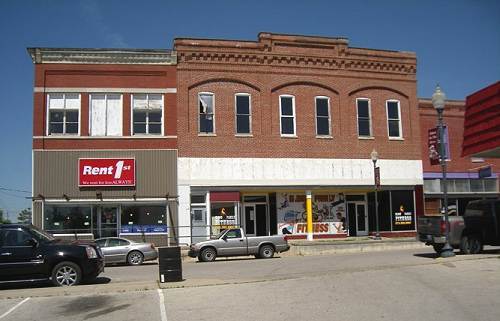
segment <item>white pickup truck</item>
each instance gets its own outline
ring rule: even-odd
[[[227,257],[232,256],[241,256],[254,255],[258,258],[272,258],[275,252],[283,252],[287,251],[291,248],[284,236],[268,236],[246,237],[242,228],[235,228],[222,231],[215,239],[192,244],[188,253],[189,256],[195,258],[197,257],[199,261],[207,262],[215,260],[217,256]]]

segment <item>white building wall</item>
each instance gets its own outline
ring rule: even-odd
[[[178,231],[179,239],[179,243],[184,244],[191,244],[191,225],[190,202],[190,185],[185,185],[179,184],[178,189],[179,198],[178,199],[179,204],[178,207],[178,221],[179,226]]]
[[[337,186],[370,186],[374,184],[373,163],[370,159],[309,159],[301,158],[297,159],[287,158],[276,159],[264,158],[184,158],[180,157],[178,161],[178,174],[179,184],[202,186]],[[422,162],[418,160],[379,160],[376,165],[380,167],[381,185],[423,185]]]

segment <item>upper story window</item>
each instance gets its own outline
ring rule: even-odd
[[[358,137],[372,137],[371,121],[370,100],[365,98],[359,98],[355,100],[357,105]]]
[[[90,97],[90,136],[122,136],[122,94],[92,94]]]
[[[400,107],[400,102],[396,100],[387,100],[386,103],[386,108],[388,127],[388,132],[389,138],[402,138],[401,114]]]
[[[199,111],[199,133],[215,133],[214,114],[214,93],[199,93],[198,97]]]
[[[132,131],[133,135],[163,135],[163,112],[164,104],[163,95],[159,94],[134,94],[132,97],[132,106],[133,113],[132,124],[133,122]]]
[[[295,108],[295,97],[290,95],[282,95],[278,98],[280,98],[280,130],[281,136],[296,136]]]
[[[331,123],[330,112],[330,101],[328,97],[315,97],[316,115],[316,136],[331,136],[330,127]]]
[[[79,134],[79,112],[81,103],[80,100],[80,94],[76,93],[50,93],[47,98],[48,104],[48,135],[56,135],[60,134],[77,135]]]
[[[236,126],[236,134],[251,134],[251,96],[248,94],[242,93],[244,94],[235,94],[235,104]]]

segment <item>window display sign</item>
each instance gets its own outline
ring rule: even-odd
[[[341,193],[336,194],[324,195],[313,195],[313,234],[345,234],[347,229],[345,215],[345,196]],[[278,234],[297,234],[295,235],[307,234],[307,214],[305,206],[305,195],[299,194],[277,193],[277,203]]]
[[[167,233],[167,225],[139,225],[133,224],[131,225],[122,225],[121,228],[121,233]]]
[[[413,191],[391,191],[392,205],[392,221],[393,231],[413,230],[415,229],[414,212],[414,206]]]
[[[79,161],[79,187],[86,187],[109,186],[135,186],[135,159],[118,159],[102,158],[98,159],[80,158]]]
[[[235,204],[233,203],[212,203],[211,206],[212,230],[212,234],[217,234],[222,230],[236,227]]]

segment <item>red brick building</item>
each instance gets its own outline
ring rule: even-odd
[[[464,118],[466,107],[465,101],[450,100],[446,102],[443,116],[445,126],[445,142],[448,155],[447,169],[448,187],[448,205],[450,213],[462,215],[467,203],[472,200],[492,197],[495,198],[499,197],[498,176],[500,169],[500,161],[496,159],[462,156],[462,142],[464,135]],[[419,106],[422,148],[425,204],[425,215],[439,214],[442,207],[442,177],[440,165],[431,165],[429,158],[429,152],[427,144],[429,129],[437,127],[437,114],[430,99],[419,99]],[[489,166],[492,168],[492,175],[484,178],[479,178],[478,170]]]
[[[373,149],[378,150],[381,181],[379,196],[380,230],[387,235],[406,235],[415,232],[415,214],[423,212],[422,181],[422,154],[416,85],[416,55],[412,53],[349,47],[347,39],[260,33],[257,41],[176,39],[173,46],[177,54],[177,93],[179,192],[179,224],[186,227],[179,234],[203,238],[225,226],[242,225],[250,235],[291,233],[299,237],[305,237],[305,199],[312,198],[315,237],[336,237],[350,235],[366,235],[375,231],[374,184],[373,164],[369,156]]]
[[[159,244],[166,243],[167,225],[176,225],[177,211],[177,183],[176,56],[172,51],[164,50],[81,49],[29,48],[29,52],[34,64],[33,157],[33,224],[60,236],[76,234],[80,237],[93,237],[126,235],[131,238],[152,239]]]

